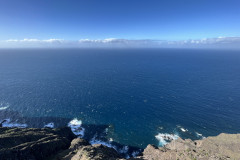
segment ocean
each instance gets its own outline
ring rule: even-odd
[[[0,49],[0,120],[7,119],[6,125],[29,127],[43,127],[48,124],[52,127],[59,127],[71,124],[76,127],[81,125],[82,136],[94,143],[103,143],[107,145],[120,144],[127,150],[129,146],[144,148],[149,144],[153,144],[161,146],[178,137],[196,139],[217,135],[223,132],[228,133],[240,133],[240,51],[222,50],[187,49]]]

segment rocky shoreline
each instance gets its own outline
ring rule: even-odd
[[[78,138],[72,133],[71,129],[67,127],[54,129],[48,128],[16,128],[0,127],[0,160],[66,160],[124,160],[125,158],[114,149],[100,144],[96,144],[92,145],[84,139]],[[163,147],[157,147],[149,144],[139,156],[128,158],[132,160],[174,160],[178,159],[180,160],[184,159],[195,160],[224,160],[226,159],[235,160],[240,160],[240,134],[224,134],[224,133],[214,137],[208,137],[202,140],[193,141],[189,139],[184,140],[180,138],[171,142]]]

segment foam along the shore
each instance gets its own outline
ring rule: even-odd
[[[133,151],[127,146],[118,147],[118,154],[114,149],[100,145],[90,145],[85,139],[76,138],[69,127],[54,129],[26,128],[4,128],[0,127],[0,142],[1,146],[0,155],[1,159],[15,160],[17,158],[23,159],[27,157],[31,157],[31,159],[80,159],[104,160],[113,159],[120,159],[125,160],[131,157],[129,155],[137,158],[132,158],[132,160],[138,160],[142,159],[147,160],[156,160],[163,159],[167,160],[178,159],[210,159],[214,160],[225,159],[233,159],[240,160],[240,155],[239,149],[240,143],[240,134],[225,134],[223,133],[215,137],[208,137],[204,139],[195,141],[189,140],[191,139],[185,140],[179,138],[166,145],[164,149],[149,144],[139,156],[136,155],[142,151]],[[96,138],[92,141],[99,143]],[[120,152],[126,153],[128,154],[120,154]],[[21,146],[21,152],[19,149]]]
[[[2,121],[2,127],[11,127],[26,128],[27,126],[27,124],[24,124],[15,122],[11,122],[11,119],[3,119],[5,120],[0,120],[1,123]]]
[[[44,128],[54,128],[54,123],[52,122],[50,123],[49,123],[45,125],[44,124]]]
[[[92,145],[96,144],[100,144],[106,146],[110,148],[112,148],[118,152],[118,153],[122,155],[126,158],[134,157],[138,156],[141,151],[142,150],[136,150],[130,151],[129,146],[126,145],[121,147],[119,146],[117,146],[111,143],[114,141],[104,141],[97,139],[97,135],[96,135],[88,142]]]
[[[68,123],[68,127],[70,127],[73,133],[79,137],[81,138],[85,136],[84,135],[85,130],[82,126],[81,128],[82,124],[82,121],[77,119],[78,118],[75,118]]]
[[[201,134],[197,132],[195,132],[197,137],[201,139],[207,138],[205,137]]]
[[[101,140],[97,139],[97,135],[96,135],[88,142],[92,145],[97,144],[101,144],[110,148],[112,148],[116,150],[117,151],[118,151],[116,146],[111,144],[111,141],[107,142],[105,142]]]
[[[154,137],[159,141],[159,146],[163,146],[172,141],[173,140],[175,140],[179,138],[180,137],[176,134],[161,133],[160,133]]]
[[[110,148],[112,148],[115,150],[125,158],[135,157],[142,151],[139,149],[133,149],[126,145],[119,145],[114,142],[113,138],[106,139],[100,132],[100,136],[99,137],[98,134],[96,134],[91,138],[89,142],[91,145],[96,144],[101,144]],[[83,138],[85,133],[85,128],[82,127],[82,121],[76,118],[74,118],[68,123],[68,127],[70,127],[72,132],[77,136],[80,138]],[[8,127],[27,128],[28,126],[27,124],[21,123],[16,120],[13,121],[12,119],[8,118],[0,121],[1,123],[2,121],[2,127]],[[43,128],[55,128],[55,123],[50,121],[48,124],[48,122],[42,125]],[[108,130],[108,128],[107,127],[104,131],[104,134],[107,134]]]

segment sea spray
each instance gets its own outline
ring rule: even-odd
[[[82,124],[82,121],[77,119],[78,118],[75,118],[68,123],[68,127],[70,127],[73,133],[79,137],[81,138],[85,136],[84,135],[85,130],[82,126],[81,128]]]
[[[45,125],[44,124],[44,128],[54,128],[54,124],[55,123],[51,122]]]
[[[154,137],[159,141],[159,146],[163,146],[172,141],[173,140],[175,140],[179,138],[180,137],[176,134],[161,133],[160,133]]]
[[[5,109],[9,108],[10,105],[7,103],[0,102],[0,111],[3,110],[7,110]]]
[[[21,128],[25,128],[29,125],[26,124],[14,122],[11,121],[11,119],[3,119],[5,120],[0,120],[0,122],[5,121],[2,123],[2,127],[12,127],[10,128],[16,127]]]

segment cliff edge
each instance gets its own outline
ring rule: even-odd
[[[0,160],[72,160],[122,160],[126,159],[123,157],[115,150],[99,144],[91,145],[85,140],[75,136],[68,127],[56,129],[45,128],[41,129],[31,128],[14,128],[0,127]],[[171,142],[163,147],[157,147],[149,144],[140,156],[129,158],[132,160],[204,160],[240,160],[240,134],[225,134],[223,133],[214,137],[209,137],[202,140],[193,141],[189,139],[184,140],[180,138]]]
[[[193,141],[189,139],[184,140],[180,138],[177,139],[168,144],[163,147],[157,147],[152,145],[148,145],[146,149],[144,150],[143,155],[139,159],[154,160],[208,160],[240,160],[240,134],[225,134],[223,133],[219,135],[214,137],[209,137],[202,140],[199,140]]]

